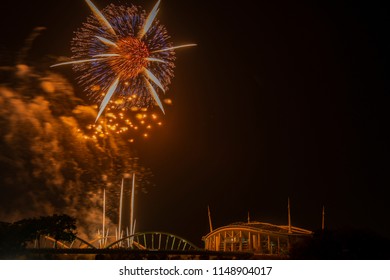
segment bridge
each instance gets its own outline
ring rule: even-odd
[[[49,236],[43,236],[28,245],[26,250],[15,252],[15,256],[20,256],[25,255],[29,259],[111,259],[115,260],[124,259],[247,259],[251,258],[252,254],[237,252],[216,252],[203,250],[195,245],[191,242],[177,235],[164,232],[141,232],[118,239],[113,236],[100,237],[94,240],[87,241],[77,236],[73,242],[65,242],[56,240]]]
[[[136,250],[159,251],[195,251],[202,250],[189,241],[176,235],[164,232],[141,232],[127,236],[109,243],[109,240],[115,238],[114,236],[100,237],[91,241],[87,241],[77,236],[73,242],[65,242],[56,240],[49,236],[42,236],[32,244],[29,244],[28,248],[33,249],[117,249]]]

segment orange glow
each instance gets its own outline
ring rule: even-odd
[[[115,102],[116,105],[120,105],[124,103],[124,100],[122,99],[117,99]]]
[[[100,91],[101,89],[102,88],[98,85],[95,85],[91,87],[91,90],[94,91]]]
[[[168,99],[164,99],[164,103],[168,105],[172,105],[173,103],[172,99],[166,98]]]

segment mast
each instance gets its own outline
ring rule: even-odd
[[[213,230],[212,222],[211,217],[210,207],[208,205],[208,214],[209,224],[210,232],[214,231]]]
[[[292,233],[291,226],[291,217],[290,202],[290,198],[288,198],[288,233]]]

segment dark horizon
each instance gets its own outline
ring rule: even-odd
[[[151,230],[172,232],[200,245],[202,236],[208,233],[207,205],[210,206],[214,228],[240,221],[246,222],[249,210],[252,220],[287,225],[287,198],[291,199],[292,225],[312,230],[320,229],[322,207],[326,206],[325,226],[331,229],[352,228],[368,230],[390,238],[390,229],[387,225],[387,188],[389,181],[387,159],[389,155],[387,131],[389,98],[389,9],[379,1],[334,1],[323,3],[313,3],[302,1],[275,3],[246,1],[238,4],[216,1],[190,1],[164,0],[158,19],[167,27],[174,43],[198,43],[197,47],[177,51],[175,75],[167,95],[173,102],[173,106],[167,110],[164,128],[155,132],[151,138],[134,145],[136,154],[144,167],[150,168],[154,176],[147,194],[139,192],[136,202],[137,228],[141,231]],[[75,88],[76,96],[91,104],[76,81],[76,74],[68,69],[45,69],[58,56],[70,56],[70,42],[74,32],[91,12],[83,0],[59,1],[38,0],[24,3],[8,2],[3,4],[0,21],[6,29],[0,42],[1,66],[14,65],[15,56],[34,27],[43,26],[47,28],[35,41],[27,59],[30,66],[65,76]],[[128,1],[149,11],[156,1]],[[103,8],[111,1],[95,0],[97,6]],[[11,191],[0,189],[1,196],[6,197]],[[116,4],[126,1],[112,1]]]

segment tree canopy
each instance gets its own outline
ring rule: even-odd
[[[37,239],[42,235],[51,237],[58,241],[65,241],[72,242],[76,237],[76,219],[67,215],[55,215],[36,218],[25,219],[12,223],[0,222],[0,250],[15,249],[21,249],[26,248],[27,244]]]

